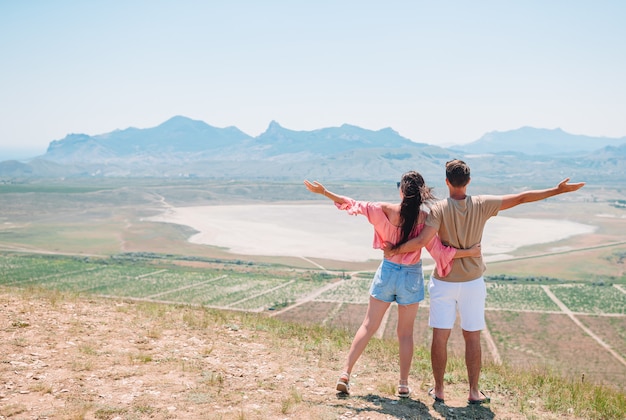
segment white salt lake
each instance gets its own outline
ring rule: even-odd
[[[355,261],[380,260],[383,252],[372,248],[373,229],[365,216],[350,216],[345,212],[337,210],[332,204],[251,204],[242,205],[204,206],[168,208],[163,214],[146,219],[151,221],[178,224],[190,227],[198,232],[188,239],[191,243],[222,247],[235,254],[320,258],[344,261]],[[512,218],[498,215],[488,221],[483,235],[482,250],[487,260],[506,258],[506,254],[524,246],[554,242],[576,235],[593,233],[596,227],[566,220]],[[425,253],[424,258],[430,257]]]

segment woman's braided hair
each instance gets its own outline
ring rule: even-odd
[[[415,171],[410,171],[403,174],[401,179],[400,186],[403,196],[400,209],[401,229],[401,236],[400,241],[397,246],[407,241],[411,233],[417,224],[419,214],[422,204],[429,204],[436,199],[432,192],[432,188],[425,185],[425,181],[421,174]]]

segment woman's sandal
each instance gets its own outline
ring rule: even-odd
[[[337,382],[336,387],[337,391],[338,391],[345,394],[349,394],[350,386],[349,379],[350,381],[350,374],[346,372],[344,372],[339,378]]]
[[[408,384],[399,384],[397,389],[397,393],[396,395],[401,398],[409,398],[411,393],[411,390]]]

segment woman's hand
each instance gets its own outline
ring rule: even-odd
[[[481,244],[479,243],[476,244],[467,250],[470,251],[470,257],[480,257],[482,252],[481,249]]]
[[[307,180],[303,180],[305,185],[308,190],[314,193],[320,194],[324,194],[326,190],[324,186],[320,183],[316,181],[312,183]]]
[[[394,250],[394,244],[390,243],[392,242],[385,241],[385,242],[382,247],[382,249],[384,252],[384,256],[385,258],[389,258],[397,254],[396,253]]]

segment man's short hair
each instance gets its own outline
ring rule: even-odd
[[[451,185],[455,187],[462,187],[468,184],[470,180],[470,168],[464,161],[457,159],[446,162],[446,178]]]

